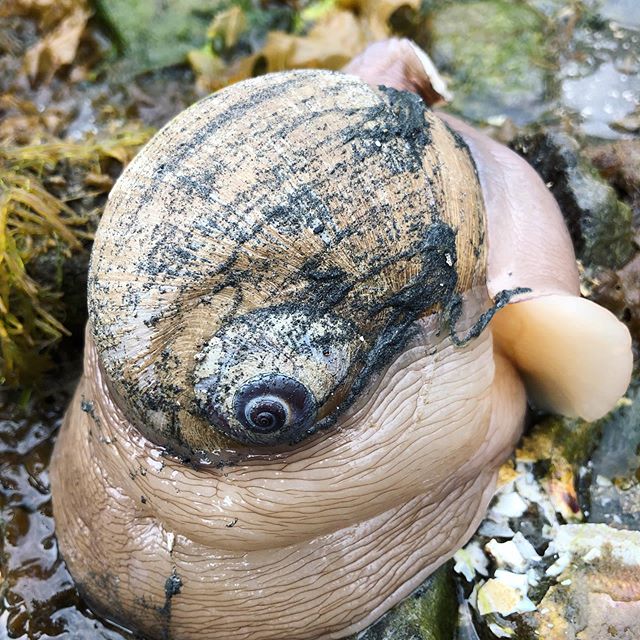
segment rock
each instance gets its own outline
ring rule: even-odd
[[[560,206],[571,234],[578,257],[585,263],[617,268],[625,264],[633,254],[633,232],[631,224],[631,211],[628,205],[618,200],[615,190],[604,181],[590,163],[581,156],[578,142],[566,133],[556,130],[551,130],[521,136],[515,139],[511,146],[531,163],[550,189]]]
[[[634,357],[638,358],[638,347],[640,343],[640,256],[637,256],[621,269],[616,271],[610,269],[597,271],[594,278],[591,299],[613,312],[617,317],[627,325],[633,338]]]
[[[530,122],[543,111],[548,74],[546,62],[550,59],[544,34],[545,24],[540,14],[521,3],[513,3],[502,0],[477,0],[473,2],[448,4],[434,12],[432,18],[433,42],[431,53],[437,68],[452,78],[450,85],[455,97],[452,106],[465,117],[477,120],[487,120],[495,116],[509,117],[518,125]]]
[[[133,3],[127,0],[96,0],[97,13],[108,23],[115,35],[119,48],[127,60],[127,67],[136,72],[146,71],[185,62],[187,53],[192,49],[204,45],[207,27],[220,3],[215,1],[204,3],[199,0],[165,0],[161,2],[139,2]]]
[[[601,4],[599,11],[602,16],[606,19],[614,21],[624,26],[640,29],[640,13],[638,10],[637,0],[604,0]]]
[[[537,562],[540,558],[535,549],[520,532],[515,534],[513,539],[501,543],[492,538],[485,546],[485,549],[494,560],[496,564],[500,569],[505,568],[517,571],[525,571],[529,563],[533,562]]]
[[[634,111],[629,113],[618,120],[614,120],[610,125],[613,130],[625,133],[633,133],[635,134],[640,133],[640,108],[636,108]]]
[[[640,341],[640,256],[636,254],[634,258],[619,270],[605,269],[597,269],[592,275],[590,286],[592,299],[617,315],[619,319],[626,323],[634,340],[634,350],[637,358]],[[640,222],[640,139],[634,139],[594,145],[587,147],[585,153],[599,172],[624,198],[631,205],[635,231],[635,245],[639,244],[638,226]]]
[[[452,572],[452,563],[449,562],[432,574],[416,593],[394,608],[379,621],[357,636],[359,640],[453,640],[455,631],[458,605],[455,585]]]
[[[633,24],[633,15],[638,13],[636,0],[609,0],[599,3],[575,3],[573,15],[566,29],[566,49],[561,53],[558,77],[561,90],[560,100],[570,113],[582,133],[592,137],[612,139],[628,136],[638,118],[632,115],[638,106],[637,96],[640,89],[640,50],[637,45],[637,25]],[[636,11],[628,9],[632,2]],[[629,5],[625,11],[624,2]]]
[[[635,199],[640,207],[640,139],[624,140],[611,143],[596,145],[589,147],[585,150],[586,155],[604,178],[621,191],[633,203]]]
[[[557,555],[563,566],[556,583],[547,592],[529,623],[541,640],[602,640],[609,638],[632,640],[640,636],[640,532],[619,531],[604,525],[592,524],[564,525],[559,528],[547,551],[548,555]]]
[[[591,506],[589,520],[596,523],[605,523],[617,528],[640,530],[640,391],[636,388],[629,393],[630,399],[604,424],[602,439],[593,456],[591,470],[592,480],[589,490]]]
[[[495,577],[486,581],[477,591],[477,607],[479,614],[485,616],[491,613],[498,613],[504,615],[535,610],[535,606],[527,596],[529,584],[526,574],[514,573],[499,569],[495,573]]]
[[[489,560],[483,551],[481,545],[476,541],[472,541],[454,555],[454,571],[464,576],[468,582],[472,582],[476,574],[487,577],[488,573]],[[515,535],[511,531],[510,536]]]
[[[636,638],[640,619],[640,532],[617,531],[609,526],[582,522],[593,515],[598,497],[589,489],[597,467],[603,474],[612,474],[622,467],[636,470],[640,462],[637,449],[640,442],[640,428],[627,426],[640,424],[640,402],[637,408],[624,398],[616,411],[597,423],[565,418],[548,418],[537,425],[520,443],[513,462],[506,463],[501,470],[498,490],[485,520],[472,540],[456,555],[454,568],[467,592],[473,587],[469,601],[475,612],[479,636],[483,638],[508,637],[520,640],[604,640],[611,636],[602,633],[602,623],[608,620],[610,629],[623,638]],[[600,476],[599,485],[610,490],[616,487],[615,482]],[[615,433],[617,437],[615,446],[605,444]],[[588,469],[593,455],[593,470]]]

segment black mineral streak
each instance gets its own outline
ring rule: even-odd
[[[165,597],[165,601],[163,607],[157,610],[163,618],[162,627],[163,625],[162,636],[163,640],[170,640],[171,606],[173,597],[180,593],[183,585],[181,578],[177,573],[175,566],[171,575],[166,579],[164,587]]]
[[[521,287],[508,290],[502,290],[493,298],[493,304],[489,309],[482,313],[476,322],[462,338],[456,335],[454,329],[455,325],[461,314],[461,303],[459,299],[454,300],[449,312],[449,322],[452,329],[451,336],[454,343],[458,346],[464,346],[473,339],[477,338],[487,326],[497,311],[506,306],[514,296],[531,292],[531,288]]]
[[[411,92],[401,91],[384,86],[378,87],[384,98],[383,102],[371,108],[365,117],[372,125],[348,127],[344,130],[343,141],[353,145],[355,161],[360,161],[372,155],[380,155],[390,171],[394,174],[419,172],[422,167],[424,149],[431,141],[429,126],[424,117],[425,105],[419,96]],[[386,152],[390,142],[404,141],[408,153],[400,154]]]

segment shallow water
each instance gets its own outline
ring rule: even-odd
[[[626,28],[615,22],[611,22],[599,31],[588,27],[576,29],[572,43],[561,66],[559,74],[563,105],[575,113],[577,128],[589,136],[605,139],[630,137],[630,133],[618,126],[640,106],[640,33],[634,29]],[[636,5],[636,17],[640,20],[640,5]],[[629,20],[634,15],[630,11]]]
[[[91,638],[110,640],[131,640],[133,636],[96,619],[78,593],[57,548],[49,487],[48,467],[56,436],[69,395],[63,391],[23,406],[10,405],[0,408],[0,510],[3,544],[0,570],[2,575],[0,615],[0,637],[25,640],[70,639]]]

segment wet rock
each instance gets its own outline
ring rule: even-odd
[[[549,79],[547,62],[550,58],[546,45],[544,21],[539,13],[520,3],[513,3],[502,0],[481,0],[476,2],[447,4],[432,15],[433,43],[430,51],[436,65],[443,73],[451,76],[450,86],[455,96],[452,106],[467,118],[485,120],[498,116],[507,116],[519,125],[532,121],[544,108],[546,85]]]
[[[566,133],[555,130],[551,130],[517,137],[511,146],[532,164],[547,184],[558,202],[565,218],[579,258],[586,263],[618,268],[625,264],[633,254],[633,235],[631,210],[628,205],[618,200],[615,190],[602,179],[592,165],[581,155],[578,142]]]
[[[415,594],[393,609],[379,621],[358,636],[358,640],[453,640],[456,626],[456,613],[458,606],[455,585],[452,572],[452,563],[449,562],[431,575]]]
[[[547,553],[558,558],[553,566],[561,564],[561,570],[556,579],[556,583],[548,591],[540,603],[532,620],[527,621],[527,625],[543,640],[602,640],[606,638],[629,640],[638,639],[640,633],[640,532],[619,531],[604,525],[590,524],[564,525],[558,529]]]
[[[605,179],[622,192],[625,197],[640,207],[640,139],[633,139],[614,142],[590,147],[585,150],[587,156]]]
[[[594,495],[589,491],[599,450],[603,450],[601,472],[609,473],[616,469],[615,456],[637,462],[636,443],[628,438],[616,448],[602,447],[608,433],[619,430],[622,416],[630,423],[640,424],[640,416],[633,413],[629,401],[623,399],[614,413],[601,421],[590,423],[579,419],[549,418],[535,426],[519,445],[513,460],[501,468],[499,487],[485,520],[470,543],[456,555],[454,569],[467,591],[480,638],[509,637],[520,640],[539,638],[550,640],[600,640],[610,636],[599,635],[599,621],[609,619],[616,633],[626,625],[628,611],[637,615],[636,605],[621,604],[622,594],[640,592],[640,587],[630,586],[631,574],[640,570],[635,549],[640,541],[640,533],[632,533],[630,539],[635,546],[620,547],[616,532],[603,525],[584,524],[584,519],[593,517]],[[589,463],[595,449],[594,468]]]
[[[146,71],[185,62],[188,51],[204,44],[207,27],[214,13],[215,4],[204,5],[200,0],[166,0],[162,2],[139,2],[133,3],[126,0],[96,0],[97,14],[110,26],[120,50],[126,57],[130,70],[137,72]]]
[[[571,112],[581,132],[589,136],[601,138],[616,138],[628,136],[624,123],[638,107],[638,94],[640,90],[640,56],[637,3],[631,0],[634,9],[625,8],[625,0],[609,0],[601,3],[576,3],[572,18],[569,24],[567,45],[561,56],[558,77],[561,89],[561,101]]]
[[[535,605],[544,594],[554,579],[545,574],[545,570],[552,564],[552,560],[544,555],[556,529],[560,524],[553,502],[536,478],[536,465],[549,456],[548,444],[544,444],[539,456],[534,454],[538,445],[525,439],[524,446],[518,450],[514,463],[506,463],[501,471],[500,487],[478,532],[467,546],[455,555],[455,571],[465,578],[461,582],[468,593],[472,586],[469,602],[475,614],[476,625],[481,638],[512,637],[524,640],[526,636],[514,634],[535,609]]]
[[[635,134],[640,133],[640,108],[636,108],[636,110],[619,119],[612,122],[610,126],[616,131],[624,133],[631,133]]]
[[[636,388],[627,395],[631,396],[603,427],[602,439],[592,458],[591,465],[592,481],[589,490],[591,506],[589,521],[597,523],[605,523],[617,528],[640,530],[640,391]]]
[[[565,522],[575,522],[583,520],[590,507],[590,500],[588,494],[589,478],[586,472],[590,457],[600,441],[604,421],[590,422],[579,419],[554,417],[547,419],[535,427],[531,434],[523,440],[516,453],[516,458],[520,464],[532,465],[536,481],[555,512]],[[539,548],[544,543],[532,524],[525,521],[518,524],[521,532]],[[552,518],[546,517],[552,523]]]
[[[493,613],[497,613],[505,616],[518,612],[526,612],[535,610],[535,606],[527,596],[529,585],[527,574],[521,573],[515,573],[499,569],[495,573],[495,577],[488,580],[477,590],[477,609],[479,614],[483,616]]]
[[[132,635],[122,633],[110,624],[101,622],[84,604],[58,552],[48,483],[48,466],[53,444],[53,436],[61,423],[63,411],[70,394],[57,392],[55,396],[40,396],[20,407],[9,402],[0,408],[0,519],[2,530],[0,541],[0,607],[1,612],[0,637],[39,640],[51,638],[74,638],[92,640],[134,640]]]
[[[87,320],[87,308],[86,295],[89,252],[86,248],[68,256],[64,256],[61,252],[51,251],[38,257],[30,267],[29,273],[39,285],[61,294],[62,307],[59,317],[67,330],[78,338],[77,345],[81,350],[84,326]]]
[[[640,29],[640,12],[638,8],[637,0],[604,0],[600,7],[599,12],[605,19],[614,21],[624,26]]]
[[[639,354],[640,340],[640,256],[636,254],[634,258],[621,269],[594,269],[586,274],[591,298],[611,311],[628,326],[634,341],[633,346],[637,358]],[[585,153],[604,179],[608,181],[631,207],[635,237],[634,241],[637,246],[640,239],[637,231],[640,224],[640,140],[635,139],[595,145],[586,148]]]
[[[590,296],[594,301],[610,310],[622,321],[628,326],[633,339],[634,356],[637,360],[640,343],[640,256],[637,256],[622,269],[615,271],[610,269],[597,271],[592,282],[592,291]]]

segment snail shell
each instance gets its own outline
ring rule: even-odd
[[[89,290],[90,324],[101,362],[116,394],[145,436],[184,455],[230,448],[229,438],[246,445],[292,444],[333,423],[370,380],[411,339],[411,326],[421,316],[458,307],[463,292],[485,285],[484,211],[475,169],[465,146],[414,94],[383,88],[375,90],[354,77],[323,71],[298,71],[242,82],[203,100],[168,124],[133,161],[113,190],[93,248]]]

